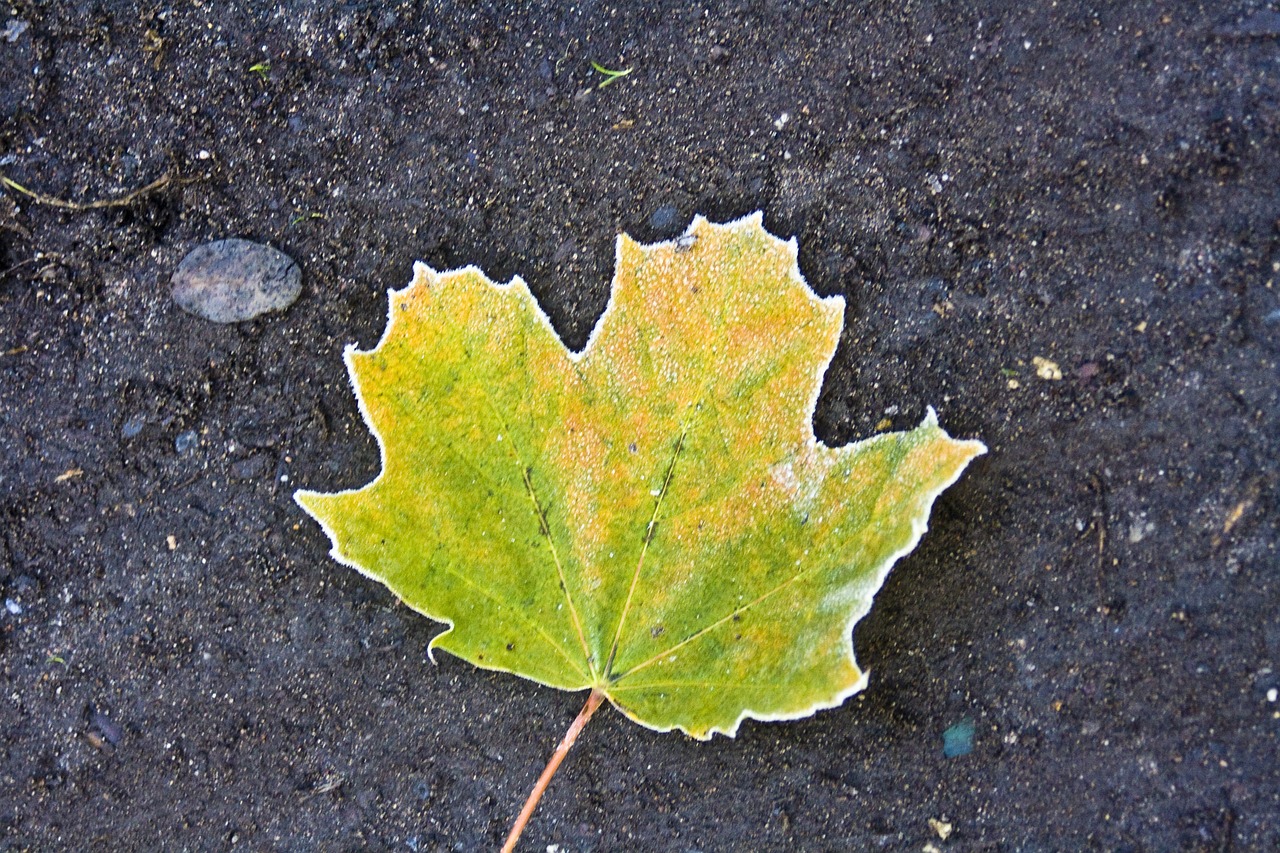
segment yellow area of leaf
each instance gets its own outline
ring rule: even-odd
[[[484,668],[510,672],[565,690],[596,688],[629,717],[656,730],[678,728],[695,737],[735,733],[743,718],[794,719],[840,703],[864,684],[849,636],[892,566],[923,534],[933,501],[985,447],[946,436],[931,410],[920,427],[832,449],[815,440],[811,421],[821,381],[842,332],[843,299],[816,297],[798,273],[795,244],[768,235],[758,214],[723,226],[698,218],[678,241],[645,247],[621,235],[611,301],[582,353],[567,351],[521,279],[499,286],[473,268],[441,273],[419,264],[408,288],[390,292],[388,330],[373,351],[347,350],[346,359],[363,414],[382,447],[383,470],[369,486],[334,494],[300,491],[296,499],[329,533],[335,558],[384,583],[413,609],[451,626],[431,644]]]

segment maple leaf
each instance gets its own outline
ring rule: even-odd
[[[841,335],[844,301],[815,296],[799,274],[796,243],[768,235],[758,214],[721,226],[697,217],[679,240],[647,247],[619,235],[614,285],[608,306],[581,353],[568,352],[522,280],[496,285],[473,267],[442,273],[418,263],[410,286],[389,293],[388,329],[374,350],[346,349],[345,358],[364,418],[380,444],[383,471],[364,488],[330,494],[299,490],[295,498],[331,537],[334,558],[387,585],[406,605],[450,627],[430,644],[481,667],[510,672],[562,690],[591,689],[595,704],[606,699],[633,720],[656,730],[679,729],[696,738],[735,733],[743,719],[790,720],[839,704],[866,682],[853,654],[851,631],[892,567],[923,535],[932,502],[985,447],[948,437],[931,410],[919,427],[831,449],[815,439],[811,422],[822,379]]]

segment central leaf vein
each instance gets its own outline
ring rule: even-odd
[[[669,490],[678,460],[683,449],[687,433],[687,427],[678,438],[659,491],[654,502],[652,514],[646,529],[642,547],[623,608],[620,614],[618,624],[604,671],[606,681],[611,678],[611,671],[618,649],[623,630],[641,574],[649,546],[653,539],[663,501]]]

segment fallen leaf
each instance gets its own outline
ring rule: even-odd
[[[440,274],[419,263],[409,288],[391,292],[388,330],[374,351],[347,349],[346,358],[362,410],[383,451],[383,472],[366,487],[333,495],[300,490],[296,499],[330,534],[334,557],[381,581],[414,609],[451,626],[431,644],[474,663],[567,690],[598,689],[629,717],[658,730],[680,729],[695,737],[735,733],[742,718],[793,719],[842,702],[865,682],[853,656],[849,633],[894,561],[911,549],[924,531],[931,503],[985,447],[947,437],[931,411],[918,428],[834,449],[815,440],[811,423],[819,385],[841,334],[843,299],[815,297],[796,268],[796,246],[768,235],[758,214],[725,226],[694,220],[695,248],[679,252],[672,243],[646,247],[620,236],[613,299],[582,353],[567,352],[522,280],[496,286],[474,267]]]
[[[771,236],[758,214],[721,226],[696,217],[685,240],[644,246],[620,235],[611,301],[582,352],[568,352],[522,280],[496,285],[473,267],[442,273],[418,263],[410,286],[390,292],[388,329],[374,350],[346,349],[345,358],[361,410],[382,451],[382,472],[363,488],[333,494],[299,490],[295,498],[333,540],[332,557],[385,584],[410,607],[449,626],[430,645],[488,669],[509,672],[564,690],[591,689],[635,721],[657,730],[679,729],[696,738],[735,733],[743,719],[788,720],[838,705],[866,683],[853,655],[851,633],[896,560],[911,550],[925,530],[932,502],[985,447],[948,437],[930,409],[920,426],[832,449],[815,439],[811,422],[821,382],[840,337],[845,303],[840,297],[817,298],[798,273],[796,243]]]
[[[85,473],[82,468],[75,467],[67,470],[55,477],[54,482],[57,483],[62,483],[81,476]]]

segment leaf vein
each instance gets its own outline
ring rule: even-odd
[[[595,680],[595,668],[579,615],[569,591],[565,573],[549,525],[547,515],[539,500],[531,478],[531,467],[523,461],[523,454],[509,426],[486,388],[485,398],[492,413],[498,420],[510,440],[511,452],[520,468],[524,485],[539,524],[539,530],[548,543],[554,566],[558,577],[560,589],[568,605],[572,622],[582,647],[584,658],[591,672],[591,678]]]
[[[447,572],[465,585],[470,587],[499,606],[515,613],[519,620],[531,626],[537,634],[541,635],[548,644],[563,657],[571,663],[576,672],[588,679],[595,677],[583,670],[580,664],[535,621],[521,608],[504,601],[491,591],[475,583],[471,578],[451,567],[445,567]]]
[[[734,610],[725,616],[696,631],[684,639],[665,650],[650,657],[615,677],[615,683],[657,662],[664,657],[696,641],[722,625],[780,592],[792,584],[816,572],[823,564],[815,561],[752,601]],[[880,493],[877,497],[876,506],[893,480],[893,474],[902,463],[902,455],[892,460],[892,473],[887,473],[880,481]],[[867,530],[866,525],[858,531],[859,538]]]
[[[607,663],[604,670],[606,680],[610,678],[610,674],[625,624],[648,550],[654,536],[661,506],[671,484],[677,462],[683,449],[688,428],[681,431],[658,494],[655,500],[651,518],[647,526],[642,547],[623,608],[621,612]]]

